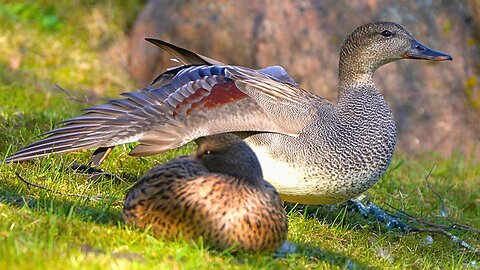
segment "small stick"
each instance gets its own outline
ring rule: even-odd
[[[441,234],[450,238],[453,242],[458,244],[462,247],[476,254],[480,254],[480,249],[473,246],[464,240],[446,230],[451,229],[457,229],[461,230],[474,232],[478,232],[477,229],[466,226],[459,224],[446,225],[434,223],[421,218],[415,217],[407,213],[388,204],[387,205],[400,213],[404,216],[395,215],[393,212],[393,216],[400,218],[405,218],[411,221],[419,222],[421,224],[429,226],[430,227],[423,227],[411,226],[411,232],[428,232]],[[459,225],[463,228],[454,228]]]
[[[441,204],[441,213],[440,217],[446,220],[452,224],[447,225],[435,223],[422,218],[416,217],[410,214],[387,203],[385,204],[397,212],[398,213],[389,213],[394,217],[407,219],[409,221],[414,221],[429,227],[421,227],[411,226],[411,231],[416,232],[425,232],[436,233],[441,234],[450,238],[452,242],[457,244],[471,252],[476,254],[480,254],[480,249],[470,244],[447,230],[458,230],[467,231],[479,234],[480,230],[473,227],[457,223],[448,218],[446,208],[446,204],[444,198],[434,189],[429,181],[429,178],[436,166],[435,163],[430,170],[425,178],[426,185],[431,192],[440,200]]]
[[[436,163],[434,163],[434,164],[430,170],[425,178],[426,185],[429,190],[439,199],[441,203],[441,207],[440,216],[444,218],[447,218],[447,214],[445,201],[443,197],[439,195],[436,191],[432,186],[429,180],[430,177],[434,170],[436,166]]]
[[[54,84],[57,88],[68,96],[70,100],[72,100],[76,102],[92,105],[94,105],[95,104],[91,102],[87,99],[89,98],[85,96],[85,99],[83,100],[79,99],[75,97],[71,94],[68,91],[57,84]]]
[[[94,200],[100,200],[112,197],[110,196],[104,196],[100,195],[90,196],[82,194],[70,193],[66,193],[54,190],[41,185],[30,182],[26,180],[22,177],[16,172],[15,171],[16,176],[23,182],[26,184],[28,189],[30,189],[30,185],[31,186],[45,190],[56,194],[68,196],[72,196],[89,199]]]
[[[452,233],[445,230],[441,228],[416,228],[418,232],[425,232],[438,233],[446,236],[450,238],[452,242],[459,244],[462,247],[470,251],[479,255],[480,255],[480,249],[476,247],[473,246],[464,240],[463,240],[457,236]]]
[[[403,215],[401,216],[395,213],[389,213],[392,215],[398,218],[405,218],[411,221],[416,221],[422,224],[438,228],[447,229],[451,229],[467,231],[475,233],[480,233],[480,230],[477,229],[473,227],[467,225],[456,223],[451,224],[449,225],[445,225],[432,222],[429,221],[418,217],[413,216],[407,213],[402,210],[397,208],[387,203],[386,204],[386,205]],[[446,220],[450,221],[449,219]]]

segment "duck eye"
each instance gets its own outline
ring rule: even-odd
[[[393,35],[393,33],[389,30],[384,30],[382,33],[381,31],[381,35],[385,37],[389,37]]]
[[[209,150],[205,151],[199,152],[198,151],[197,156],[198,159],[202,159],[206,157],[207,156],[211,155],[213,153]]]

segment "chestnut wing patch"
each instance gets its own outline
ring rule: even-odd
[[[221,82],[212,86],[210,90],[204,88],[200,88],[196,89],[194,93],[187,97],[181,102],[176,106],[172,113],[174,118],[180,113],[184,113],[189,116],[194,110],[208,110],[212,109],[232,103],[248,97],[245,93],[242,92],[238,89],[233,81],[228,81],[226,82]]]

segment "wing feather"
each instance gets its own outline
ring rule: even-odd
[[[109,148],[124,143],[141,142],[130,154],[137,156],[151,155],[180,146],[196,138],[226,132],[273,132],[296,136],[301,132],[312,109],[313,100],[320,104],[329,105],[326,101],[299,88],[283,68],[276,66],[257,71],[241,67],[223,65],[222,63],[165,42],[149,40],[179,58],[186,66],[169,69],[154,80],[155,87],[149,87],[136,92],[122,93],[123,99],[114,99],[105,104],[85,109],[84,114],[61,122],[63,126],[44,133],[44,138],[27,146],[7,158],[7,162],[26,160],[46,155],[50,153],[61,153],[75,151],[80,149]]]

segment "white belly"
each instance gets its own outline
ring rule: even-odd
[[[326,204],[337,203],[345,200],[346,198],[334,194],[328,190],[328,180],[320,176],[318,178],[314,179],[305,175],[301,167],[294,164],[281,161],[278,157],[271,156],[267,148],[250,144],[260,162],[265,179],[275,187],[280,194],[282,199],[289,202],[304,204]]]
[[[269,154],[267,149],[263,147],[252,147],[260,162],[262,169],[263,174],[265,179],[271,183],[281,193],[300,191],[300,188],[303,184],[301,180],[303,177],[300,171],[291,164],[284,162],[278,160],[274,158]]]

